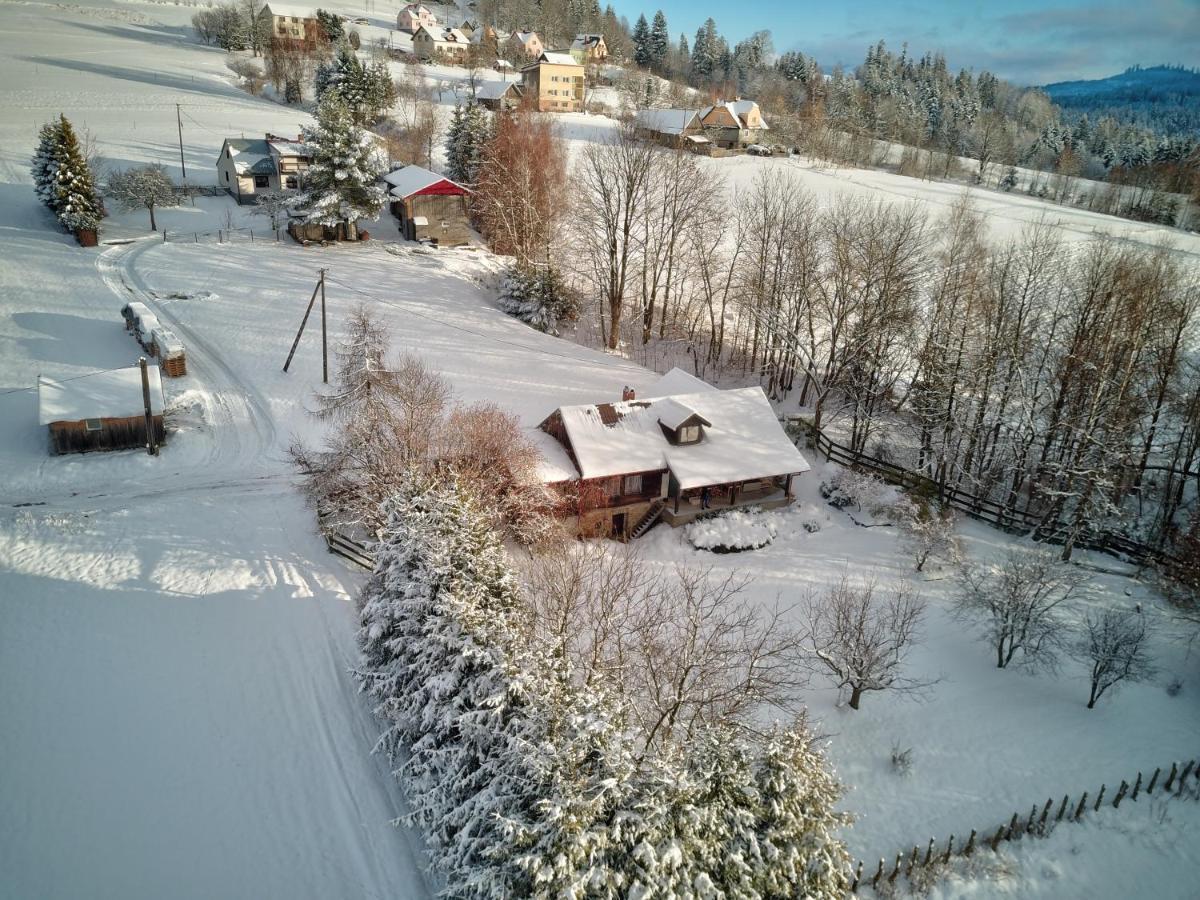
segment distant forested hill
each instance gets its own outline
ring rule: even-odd
[[[1093,120],[1109,115],[1123,124],[1131,124],[1169,135],[1200,135],[1200,70],[1178,66],[1157,66],[1146,68],[1135,66],[1120,74],[1099,80],[1061,82],[1044,86],[1043,90],[1074,120],[1085,114]]]

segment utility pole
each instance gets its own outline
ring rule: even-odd
[[[320,282],[314,289],[305,313],[282,371],[286,373],[295,354],[298,344],[310,315],[318,293],[321,287]]]
[[[320,281],[319,285],[321,297],[322,352],[323,374],[323,383],[328,384],[327,332],[326,329],[326,319],[325,268],[320,268]]]
[[[182,138],[181,109],[180,104],[176,103],[177,113],[177,123],[179,139],[179,147],[182,175],[183,180],[186,185],[186,168]]]
[[[154,418],[151,400],[147,362],[145,357],[139,357],[139,364],[141,379],[147,437],[147,449],[150,456],[157,455],[157,443],[154,425]]]

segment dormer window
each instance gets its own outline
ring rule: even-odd
[[[680,427],[677,432],[679,444],[690,444],[699,442],[701,435],[701,427],[697,424]]]
[[[692,408],[672,397],[654,402],[653,409],[658,415],[659,424],[670,443],[677,445],[695,444],[701,442],[704,436],[704,427],[711,427],[711,423]]]

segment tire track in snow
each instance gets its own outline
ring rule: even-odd
[[[202,392],[207,417],[214,430],[214,446],[206,465],[253,467],[276,446],[277,432],[266,398],[244,381],[223,359],[218,351],[192,327],[184,323],[163,304],[159,303],[135,269],[136,260],[153,244],[152,239],[143,239],[131,244],[115,245],[102,253],[96,263],[104,282],[121,300],[132,299],[146,304],[164,324],[177,333],[185,342],[189,368],[208,390]],[[247,434],[253,434],[253,440],[246,440]]]

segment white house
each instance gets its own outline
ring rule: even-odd
[[[429,8],[421,4],[409,4],[400,11],[397,18],[397,29],[415,34],[421,26],[435,31],[438,24],[436,17]]]
[[[628,389],[620,401],[559,407],[538,426],[558,447],[539,441],[549,459],[548,471],[560,473],[550,477],[576,505],[572,511],[580,534],[604,534],[619,538],[638,537],[660,518],[672,526],[688,523],[709,510],[753,505],[772,509],[793,503],[792,480],[811,467],[786,434],[761,387],[719,390],[678,370],[672,370],[641,399]]]
[[[224,141],[217,163],[218,184],[225,189],[241,204],[255,203],[257,194],[272,190],[287,192],[299,190],[303,177],[312,160],[312,150],[299,139],[289,139],[269,134],[263,139],[228,138]]]

